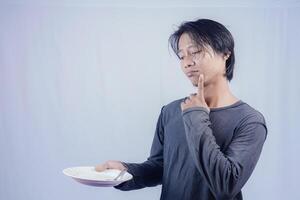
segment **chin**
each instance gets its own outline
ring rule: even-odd
[[[194,87],[198,87],[198,82],[191,82]],[[205,88],[208,84],[205,80],[204,85]]]
[[[197,78],[194,78],[190,79],[191,83],[194,87],[197,87],[198,85],[198,79]]]
[[[198,83],[191,82],[193,83],[191,84],[195,87],[198,87]]]

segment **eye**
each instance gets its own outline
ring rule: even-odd
[[[201,52],[200,50],[196,51],[195,51],[191,53],[193,55],[197,54]]]
[[[179,60],[183,60],[184,56],[182,56],[178,55]]]

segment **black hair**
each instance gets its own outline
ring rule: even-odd
[[[233,37],[227,28],[223,25],[215,21],[208,19],[199,19],[195,21],[188,21],[181,24],[178,28],[169,38],[169,43],[177,56],[178,56],[178,43],[180,38],[182,34],[187,33],[191,38],[199,47],[199,48],[204,49],[208,44],[213,50],[213,51],[219,54],[230,54],[229,58],[226,61],[226,71],[225,75],[228,81],[232,80],[235,60],[234,49],[234,41]]]

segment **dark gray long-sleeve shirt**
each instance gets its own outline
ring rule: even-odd
[[[153,141],[150,155],[146,161],[142,163],[122,163],[128,168],[128,172],[133,175],[133,179],[114,187],[126,191],[162,184],[161,200],[210,200],[214,199],[223,200],[241,200],[242,196],[241,189],[244,185],[252,173],[261,153],[267,134],[267,130],[263,115],[242,101],[240,101],[230,106],[211,109],[209,114],[205,108],[198,107],[188,108],[182,112],[180,105],[182,98],[163,107],[159,116]]]

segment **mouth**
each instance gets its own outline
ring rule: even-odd
[[[186,73],[188,77],[192,77],[198,75],[199,70],[198,72],[198,70],[194,70]]]

